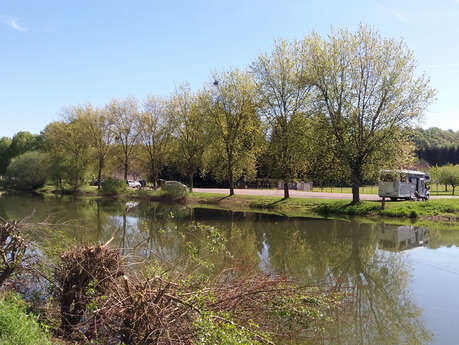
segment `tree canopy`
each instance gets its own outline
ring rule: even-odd
[[[332,32],[326,40],[315,32],[305,38],[303,52],[308,68],[305,82],[314,86],[317,96],[318,116],[322,117],[324,126],[329,126],[336,142],[336,156],[350,171],[354,203],[359,201],[359,189],[366,169],[371,165],[381,168],[388,164],[387,159],[404,140],[403,129],[412,126],[421,116],[434,97],[434,91],[430,88],[428,79],[423,76],[416,76],[416,66],[413,55],[403,42],[390,39],[384,39],[376,32],[365,26],[360,26],[359,30],[353,33],[345,29]]]

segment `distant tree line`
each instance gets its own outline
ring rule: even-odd
[[[459,164],[459,131],[447,130],[443,130],[435,127],[427,129],[417,128],[413,133],[412,137],[416,147],[416,153],[419,159],[426,161],[430,165],[434,166],[435,165]]]
[[[191,189],[198,177],[224,184],[232,195],[237,182],[263,178],[284,180],[284,197],[289,198],[288,183],[296,179],[312,179],[317,183],[347,184],[352,186],[354,203],[359,201],[359,187],[366,181],[375,180],[380,168],[407,168],[414,164],[414,146],[409,142],[407,133],[433,99],[434,93],[424,76],[416,76],[412,52],[400,41],[385,39],[371,29],[361,26],[356,33],[345,30],[334,31],[325,39],[313,33],[298,41],[277,40],[271,52],[261,54],[246,70],[232,69],[214,74],[200,90],[192,91],[185,83],[167,98],[150,97],[140,101],[134,98],[114,99],[102,108],[89,104],[69,107],[63,111],[61,120],[49,124],[29,149],[45,152],[48,158],[48,177],[58,187],[77,191],[91,173],[100,187],[103,176],[119,173],[126,179],[131,172],[147,176],[154,187],[165,173],[183,176]],[[3,171],[8,175],[9,166],[15,162],[19,148],[12,151],[13,140],[3,139],[0,148],[10,152],[2,162]],[[10,170],[12,181],[19,180]]]
[[[438,165],[455,164],[459,164],[459,146],[455,147],[437,147],[428,148],[417,150],[417,156],[421,159],[427,162],[431,165]]]

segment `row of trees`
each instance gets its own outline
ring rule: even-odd
[[[455,193],[455,189],[459,184],[459,165],[453,165],[449,164],[441,167],[435,166],[430,169],[431,179],[433,182],[443,184],[445,187],[445,192],[447,192],[448,185],[451,185],[452,189],[452,195],[456,194]]]
[[[167,99],[150,97],[140,102],[133,98],[114,100],[101,109],[90,105],[72,107],[65,110],[62,121],[49,124],[43,132],[44,148],[52,157],[53,177],[57,184],[64,179],[77,189],[88,166],[97,166],[99,184],[108,162],[112,170],[121,167],[125,178],[134,167],[148,172],[155,186],[162,168],[172,163],[189,178],[190,189],[197,172],[213,174],[218,180],[226,181],[233,196],[235,181],[242,177],[253,178],[257,173],[284,180],[284,197],[289,198],[288,182],[301,176],[332,176],[336,179],[348,181],[352,184],[353,202],[359,202],[359,187],[365,177],[375,176],[381,167],[407,167],[413,157],[414,146],[408,143],[405,131],[420,117],[433,98],[434,93],[425,77],[415,75],[415,63],[411,52],[403,42],[383,38],[376,32],[362,25],[357,32],[339,30],[324,38],[315,33],[297,41],[277,41],[272,51],[261,55],[246,70],[234,69],[212,75],[212,79],[201,90],[193,92],[186,85],[179,88]]]
[[[423,160],[427,162],[431,165],[459,164],[459,146],[455,147],[437,147],[427,148],[421,149],[416,152],[418,157]]]

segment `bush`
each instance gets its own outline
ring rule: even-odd
[[[35,317],[26,313],[26,305],[16,294],[8,293],[0,297],[0,345],[50,345],[52,344],[44,330],[40,326]]]
[[[123,192],[127,189],[126,184],[124,181],[116,178],[108,177],[101,183],[102,192],[105,194],[117,194]]]
[[[6,174],[8,181],[8,185],[12,188],[23,190],[33,190],[42,187],[46,182],[49,171],[49,158],[47,154],[35,151],[31,151],[21,155],[12,160],[7,169]]]
[[[173,200],[178,200],[183,199],[186,197],[187,193],[187,186],[177,181],[166,181],[161,187],[161,189],[164,193],[165,196]]]

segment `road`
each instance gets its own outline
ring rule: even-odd
[[[352,193],[337,193],[315,192],[307,192],[294,190],[290,190],[290,196],[296,198],[309,198],[332,199],[352,199]],[[235,194],[238,195],[272,196],[279,197],[283,197],[283,190],[265,189],[235,189]],[[216,188],[193,188],[193,192],[228,194],[230,189]],[[360,200],[381,200],[379,196],[374,194],[360,194]],[[459,196],[431,196],[431,199],[456,198],[459,198]]]

